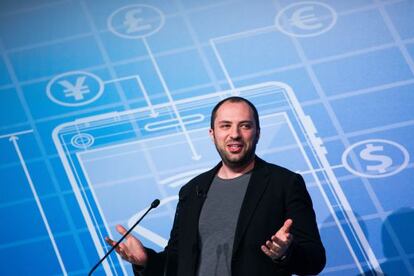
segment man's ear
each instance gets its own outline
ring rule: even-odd
[[[214,142],[214,130],[210,128],[209,131],[209,135],[213,142]]]
[[[256,145],[258,143],[260,136],[260,129],[257,129],[256,136]]]

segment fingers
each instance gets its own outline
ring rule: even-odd
[[[119,251],[122,258],[128,261],[130,260],[130,253],[129,249],[125,244],[121,243],[118,247],[119,247]]]
[[[121,225],[116,225],[116,229],[118,232],[119,233],[122,235],[123,235],[128,231]]]
[[[105,242],[109,245],[111,246],[115,246],[117,242],[114,241],[108,237],[105,237]],[[118,245],[115,249],[116,252],[120,253],[120,247],[121,245],[122,244]]]
[[[105,241],[108,245],[113,246],[117,243],[108,237],[105,237]]]
[[[285,233],[289,233],[290,231],[290,229],[293,224],[293,220],[291,219],[287,219],[284,224],[280,230]]]
[[[273,259],[276,258],[272,255],[275,254],[271,252],[269,248],[268,248],[264,245],[262,245],[261,248],[262,251],[269,257]]]
[[[121,243],[116,247],[115,247],[115,251],[125,260],[130,261],[130,255],[128,247],[123,243]],[[108,237],[106,237],[105,240],[107,244],[111,246],[115,246],[117,243]]]
[[[293,223],[292,219],[287,219],[282,227],[277,231],[275,235],[272,236],[270,240],[266,241],[265,244],[261,246],[261,250],[269,257],[274,260],[279,258],[283,256],[287,250],[293,240],[293,236],[290,232],[291,226],[292,228]]]
[[[119,255],[123,259],[131,263],[137,264],[141,265],[146,263],[147,257],[145,250],[142,245],[140,241],[136,238],[133,235],[129,234],[124,242],[119,243],[114,249]],[[116,229],[119,234],[124,235],[128,231],[121,225],[116,225]],[[109,246],[116,246],[117,242],[106,236],[105,241]]]
[[[282,246],[272,241],[266,241],[265,245],[263,245],[261,246],[261,250],[269,257],[273,260],[279,259],[279,258],[283,257],[288,248],[290,243]]]
[[[266,245],[267,247],[270,251],[271,252],[277,255],[281,250],[282,246],[272,241],[266,241]]]
[[[276,233],[276,234],[271,237],[271,240],[280,246],[284,246],[289,245],[292,239],[293,239],[293,235],[290,232],[290,230],[293,224],[293,222],[291,219],[287,219],[284,224]]]
[[[290,243],[293,238],[293,235],[290,233],[285,234],[281,235],[280,235],[277,233],[271,237],[271,240],[280,246],[282,246],[286,244]]]
[[[261,250],[269,257],[272,259],[276,259],[280,257],[281,257],[284,252],[284,251],[280,246],[275,243],[270,241],[266,241],[265,245],[263,245],[261,246]]]

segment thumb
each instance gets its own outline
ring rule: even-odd
[[[118,225],[117,224],[116,229],[118,232],[119,233],[122,235],[124,235],[127,231],[122,225]]]
[[[281,229],[281,231],[285,233],[289,233],[290,231],[290,229],[293,224],[293,223],[292,219],[287,219]]]

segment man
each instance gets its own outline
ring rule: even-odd
[[[210,135],[222,160],[215,168],[196,177],[181,188],[173,226],[168,244],[164,251],[159,253],[143,247],[140,241],[131,235],[116,250],[121,257],[133,264],[135,275],[176,275],[183,276],[262,275],[318,274],[325,266],[325,251],[320,239],[311,200],[301,176],[286,169],[263,161],[254,154],[260,134],[260,125],[257,111],[253,104],[241,97],[230,97],[218,103],[212,111]],[[124,234],[127,230],[118,224],[117,229],[120,234]],[[107,243],[114,246],[115,242],[107,238]]]

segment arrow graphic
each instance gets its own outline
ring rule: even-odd
[[[154,118],[158,116],[160,114],[154,110],[153,104],[152,104],[147,91],[145,88],[139,75],[134,75],[132,76],[118,78],[106,81],[103,83],[111,83],[120,82],[126,80],[136,80],[140,89],[142,92],[146,103],[150,110],[150,116]]]
[[[142,82],[141,78],[139,76],[135,76],[135,77],[137,80],[139,87],[140,87],[146,102],[151,111],[151,112],[150,116],[154,118],[158,116],[159,114],[160,113],[156,112],[155,111],[148,95],[148,93],[145,87]]]
[[[169,89],[162,74],[153,54],[150,48],[146,39],[142,37],[142,40],[144,44],[156,71],[159,78],[166,94],[168,98],[170,104],[176,116],[183,133],[189,145],[192,152],[192,159],[195,160],[200,160],[202,156],[198,154],[193,143],[191,139],[184,123],[180,115],[172,97]]]
[[[52,244],[54,250],[63,273],[63,275],[67,276],[67,272],[64,265],[59,251],[54,238],[53,234],[51,230],[45,214],[38,195],[30,175],[28,170],[26,164],[19,147],[18,142],[16,142],[20,139],[18,137],[13,135],[9,139],[9,140],[13,145],[18,156],[19,160],[24,172],[32,192],[43,221]]]

